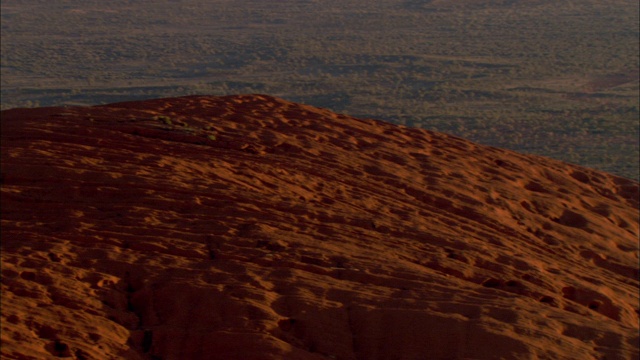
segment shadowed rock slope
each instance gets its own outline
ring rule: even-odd
[[[2,358],[11,359],[75,358],[86,359],[627,359],[638,358],[638,183],[604,173],[543,158],[480,145],[448,135],[371,120],[362,120],[262,95],[218,97],[197,96],[86,107],[15,109],[2,112]]]

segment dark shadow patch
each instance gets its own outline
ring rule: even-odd
[[[564,210],[561,216],[555,221],[558,223],[566,226],[583,229],[589,224],[588,220],[582,215],[578,213],[574,212],[570,210]]]
[[[574,171],[569,175],[573,178],[581,182],[586,184],[590,183],[590,179],[588,175],[583,172],[579,171]]]
[[[45,347],[46,350],[52,355],[56,357],[71,357],[72,355],[69,346],[59,340],[55,340],[55,341],[48,343]]]
[[[499,280],[494,278],[488,278],[490,279],[486,279],[482,284],[482,286],[490,288],[497,288],[501,286],[502,284],[503,283]]]
[[[550,296],[543,296],[538,300],[542,303],[543,303],[547,304],[556,306],[556,302],[555,299]]]

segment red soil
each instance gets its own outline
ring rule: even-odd
[[[638,183],[604,173],[543,158],[480,145],[448,135],[371,120],[361,120],[261,95],[222,97],[190,97],[88,107],[20,109],[2,111],[2,357],[9,359],[73,358],[78,359],[556,359],[629,359],[638,357]]]

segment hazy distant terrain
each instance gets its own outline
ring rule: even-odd
[[[67,104],[91,104],[192,94],[266,93],[360,117],[369,117],[451,133],[486,144],[540,154],[638,179],[639,133],[638,66],[638,4],[636,0],[556,0],[370,1],[296,0],[264,1],[210,0],[142,1],[79,1],[2,0],[1,7],[2,20],[1,61],[2,109]]]

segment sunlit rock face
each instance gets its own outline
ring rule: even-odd
[[[625,359],[638,358],[638,183],[596,171],[548,159],[480,145],[445,134],[355,118],[263,95],[218,97],[196,96],[86,107],[19,109],[2,111],[2,340],[1,355],[9,359],[73,358],[78,359]]]

